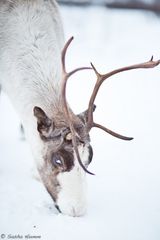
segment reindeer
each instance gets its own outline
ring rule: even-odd
[[[0,0],[0,84],[4,92],[6,92],[19,115],[25,130],[26,137],[30,144],[35,162],[42,181],[48,192],[51,196],[57,209],[62,213],[72,216],[80,216],[86,213],[86,173],[93,174],[87,168],[92,160],[93,152],[90,143],[90,130],[94,127],[99,128],[116,137],[125,140],[132,140],[133,138],[123,136],[97,123],[93,119],[93,113],[95,109],[94,103],[99,89],[103,82],[110,77],[123,71],[140,68],[152,68],[158,65],[160,61],[153,61],[153,57],[147,62],[117,69],[105,74],[100,74],[92,63],[90,67],[78,68],[68,73],[66,69],[66,52],[73,39],[71,38],[64,45],[64,37],[62,24],[57,4],[55,0]],[[88,105],[88,109],[79,115],[75,115],[69,106],[66,99],[66,85],[69,78],[78,71],[92,69],[98,78],[94,88]]]

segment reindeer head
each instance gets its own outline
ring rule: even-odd
[[[110,130],[102,125],[98,124],[93,121],[93,113],[95,109],[95,105],[94,104],[96,96],[101,85],[104,81],[113,75],[123,71],[140,68],[151,68],[158,65],[160,61],[153,61],[153,58],[148,62],[117,69],[106,74],[101,75],[91,63],[91,68],[85,67],[76,69],[68,73],[66,70],[65,59],[67,50],[73,38],[73,36],[66,44],[62,52],[62,59],[63,77],[61,93],[61,113],[58,121],[56,123],[54,119],[50,119],[47,115],[41,108],[37,107],[34,108],[34,114],[37,119],[37,129],[41,139],[44,143],[43,154],[44,164],[39,170],[43,183],[54,201],[57,208],[62,213],[73,216],[79,216],[84,214],[86,209],[86,198],[85,194],[86,182],[86,173],[94,174],[87,170],[87,169],[92,159],[93,153],[92,148],[90,145],[90,139],[89,135],[90,131],[93,127],[97,127],[114,136],[115,137],[125,140],[132,140],[133,138],[123,136]],[[79,70],[93,69],[97,77],[97,81],[89,102],[88,109],[80,115],[75,115],[68,106],[66,99],[66,85],[68,78]]]
[[[37,119],[37,127],[40,137],[43,142],[43,147],[42,151],[43,157],[43,165],[39,168],[39,172],[41,176],[43,182],[49,193],[54,201],[57,208],[63,213],[74,216],[78,216],[84,214],[86,206],[85,191],[86,186],[85,179],[85,172],[79,164],[73,146],[72,140],[73,140],[70,128],[68,122],[63,115],[63,121],[60,120],[57,124],[56,119],[50,119],[42,109],[38,107],[34,107],[34,114]],[[72,119],[74,127],[76,134],[76,144],[83,168],[86,169],[91,161],[93,155],[88,132],[85,125],[86,112],[78,116],[72,115]]]

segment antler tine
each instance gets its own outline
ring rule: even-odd
[[[72,136],[72,140],[73,148],[75,152],[77,159],[80,165],[83,169],[86,172],[92,175],[94,175],[94,174],[87,170],[85,166],[83,164],[80,157],[77,145],[76,134],[71,118],[67,102],[66,97],[66,87],[67,81],[71,75],[72,76],[75,73],[79,71],[84,70],[93,69],[90,67],[85,67],[77,68],[70,72],[67,72],[66,69],[66,62],[65,62],[67,50],[74,38],[72,36],[67,42],[64,47],[62,51],[61,62],[62,60],[62,70],[63,76],[61,92],[61,97],[62,103],[64,110],[65,116],[66,114],[66,119],[68,120],[69,126]]]
[[[134,139],[131,137],[127,137],[119,134],[101,125],[96,123],[93,123],[93,127],[99,128],[111,135],[115,137],[123,140],[126,140],[129,141]]]
[[[154,61],[153,60],[153,55],[150,60],[146,62],[129,66],[124,67],[117,69],[114,70],[106,74],[100,74],[92,63],[91,64],[92,67],[97,77],[97,80],[93,91],[91,97],[89,101],[88,110],[88,131],[90,131],[92,127],[96,127],[99,128],[112,135],[115,137],[125,140],[132,140],[133,138],[123,136],[112,131],[108,129],[101,125],[94,123],[93,118],[93,106],[98,92],[100,87],[105,80],[112,76],[121,72],[122,72],[135,69],[142,69],[153,68],[160,64],[160,60]]]
[[[62,69],[65,74],[66,72],[66,66],[65,62],[66,54],[68,48],[72,41],[73,41],[74,37],[72,36],[66,43],[62,51],[61,59],[62,61]]]
[[[83,67],[77,68],[72,71],[68,73],[66,71],[66,62],[65,64],[66,55],[68,48],[70,45],[74,38],[73,35],[66,43],[62,51],[62,58],[61,56],[62,62],[62,66],[63,74],[66,74],[67,75],[67,79],[68,78],[75,73],[82,70],[90,70],[93,68],[89,67]]]
[[[89,70],[93,68],[89,67],[85,67],[77,68],[72,71],[67,73],[66,68],[66,62],[65,64],[66,55],[68,48],[73,40],[74,39],[73,35],[66,43],[62,51],[61,60],[62,64],[62,68],[63,78],[61,92],[63,105],[66,113],[68,112],[68,110],[66,98],[66,87],[67,81],[71,75],[72,76],[75,73],[82,70]]]
[[[66,43],[62,51],[61,59],[62,65],[62,70],[63,76],[62,87],[61,92],[62,92],[61,96],[62,94],[63,107],[64,105],[66,110],[67,109],[66,98],[66,87],[67,81],[69,78],[70,77],[74,74],[79,71],[85,70],[89,70],[93,68],[89,67],[83,67],[77,68],[72,71],[67,73],[66,68],[66,63],[65,58],[66,60],[66,55],[68,48],[73,40],[74,39],[73,35]]]

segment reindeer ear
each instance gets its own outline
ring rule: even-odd
[[[41,135],[42,134],[44,136],[46,136],[47,133],[49,133],[49,131],[52,125],[52,123],[51,119],[48,118],[48,117],[42,109],[36,106],[35,106],[33,110],[34,114],[34,115],[37,119],[37,129]]]
[[[88,121],[88,108],[87,110],[77,115],[82,121],[85,125]],[[92,111],[94,112],[96,108],[96,105],[93,105],[93,110]]]

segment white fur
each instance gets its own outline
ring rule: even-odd
[[[86,212],[87,207],[86,194],[87,187],[86,178],[86,174],[79,164],[78,161],[75,155],[75,164],[72,170],[69,172],[59,174],[58,179],[59,182],[61,187],[60,193],[58,195],[57,205],[60,206],[60,210],[65,214],[72,216],[81,216],[85,214]],[[80,146],[78,150],[79,150],[80,156],[83,163],[84,164],[86,164],[88,159],[88,155],[89,155],[87,147]]]
[[[34,157],[37,162],[38,167],[43,164],[42,155],[43,145],[36,130],[36,120],[33,114],[33,110],[34,106],[38,106],[45,110],[49,117],[52,117],[54,105],[59,97],[61,80],[61,51],[64,44],[63,35],[63,31],[59,14],[56,2],[53,0],[44,1],[44,0],[1,0],[0,3],[0,85],[2,85],[2,89],[7,93],[19,115],[25,128],[25,132],[33,150]],[[9,11],[11,7],[13,11]]]
[[[59,14],[56,2],[53,0],[0,0],[0,84],[3,90],[7,93],[11,100],[21,119],[25,129],[25,133],[32,148],[33,154],[39,169],[43,166],[44,162],[43,158],[44,148],[44,144],[39,135],[37,128],[37,121],[33,114],[33,108],[37,106],[42,108],[51,119],[54,114],[54,110],[59,105],[61,78],[61,51],[64,45],[63,35],[63,31]],[[78,163],[75,156],[75,167],[69,172],[59,174],[58,178],[61,188],[57,203],[63,213],[73,216],[79,216],[84,214],[86,209],[86,180],[85,173]],[[88,155],[88,151],[82,147],[79,150],[83,164],[87,161]]]

